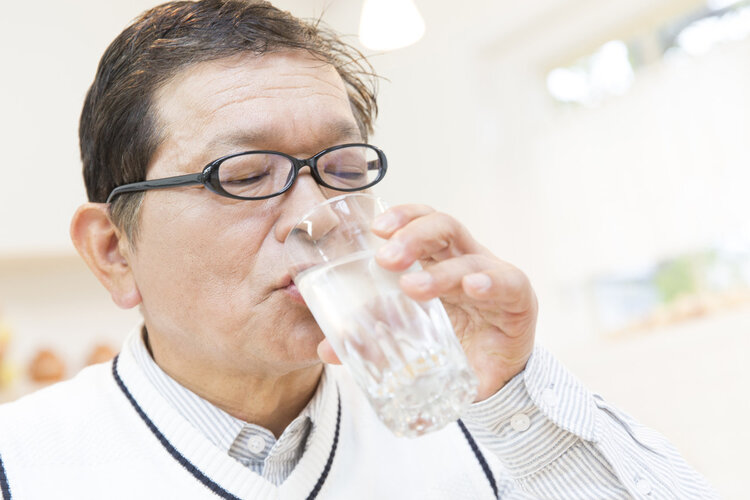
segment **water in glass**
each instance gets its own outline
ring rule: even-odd
[[[384,270],[374,260],[374,250],[363,250],[310,268],[297,275],[294,280],[312,313],[340,359],[363,389],[382,421],[397,435],[416,436],[436,430],[457,419],[476,397],[477,381],[453,332],[451,324],[440,301],[417,302],[405,295],[397,285],[400,274]]]

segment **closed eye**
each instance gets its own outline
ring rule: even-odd
[[[268,172],[261,173],[263,174],[237,179],[223,180],[222,184],[240,187],[241,186],[247,186],[255,184],[262,181],[264,178],[269,176]]]
[[[362,170],[358,169],[354,170],[344,170],[337,168],[335,169],[325,169],[325,173],[335,176],[341,179],[349,180],[353,180],[362,178],[365,174]]]

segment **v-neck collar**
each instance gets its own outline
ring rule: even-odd
[[[278,487],[239,463],[217,447],[199,432],[164,399],[143,374],[128,347],[137,333],[133,332],[126,343],[126,347],[113,363],[113,378],[141,420],[168,454],[208,488],[226,498],[274,498],[278,496],[293,498],[313,498],[320,489],[334,461],[341,420],[341,403],[339,390],[332,391],[320,401],[320,417],[315,433],[310,438],[305,452],[291,475]]]

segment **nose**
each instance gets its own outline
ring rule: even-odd
[[[306,238],[313,242],[319,240],[338,226],[339,220],[335,213],[328,207],[324,207],[315,211],[300,222],[301,218],[314,207],[327,199],[322,188],[311,175],[301,172],[291,189],[283,195],[281,214],[275,228],[275,236],[278,241],[283,243],[291,231],[300,231],[306,234]]]

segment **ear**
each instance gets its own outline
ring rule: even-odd
[[[109,218],[108,205],[101,203],[86,203],[76,210],[71,223],[70,233],[74,246],[92,271],[109,292],[114,302],[120,307],[126,309],[137,306],[141,301],[141,297],[137,287],[130,262],[131,258],[130,246],[126,236],[117,229]]]

